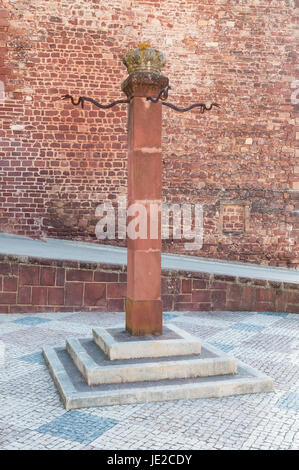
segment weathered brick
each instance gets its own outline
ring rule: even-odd
[[[31,304],[31,287],[19,287],[18,290],[17,303],[20,304]]]
[[[236,300],[226,300],[226,309],[229,311],[239,311],[241,310],[240,303],[240,299]]]
[[[83,283],[75,282],[66,282],[65,287],[65,305],[68,306],[82,306],[83,304]]]
[[[16,293],[10,293],[6,292],[8,293],[0,293],[0,304],[4,304],[7,305],[12,304],[16,304]]]
[[[102,305],[106,305],[106,284],[104,283],[97,283],[93,282],[95,283],[87,283],[85,284],[84,305],[91,306]]]
[[[255,304],[255,311],[260,312],[269,312],[273,311],[273,306],[270,302],[256,301]]]
[[[163,276],[161,280],[161,286],[162,294],[172,294],[179,293],[181,288],[180,281],[177,277],[173,277],[173,273],[170,273],[172,274],[168,277]]]
[[[191,303],[175,303],[174,305],[174,309],[178,311],[192,311],[194,306],[194,304],[190,302]]]
[[[210,290],[197,290],[192,292],[192,302],[210,302],[211,298],[211,294]]]
[[[16,292],[17,290],[17,277],[4,277],[3,280],[3,291],[6,292],[10,291],[11,292]]]
[[[126,283],[110,283],[112,284],[107,284],[107,298],[111,299],[115,298],[122,298],[126,297],[126,293],[127,289]]]
[[[227,289],[227,298],[233,301],[237,301],[239,302],[241,298],[242,288],[241,286],[234,284],[228,284]]]
[[[296,291],[298,292],[288,292],[288,297],[287,295],[288,303],[290,303],[295,305],[299,305],[299,290]]]
[[[107,310],[113,312],[124,312],[125,310],[124,299],[108,299],[107,304]]]
[[[58,267],[56,270],[56,286],[64,286],[65,282],[65,269],[63,268]]]
[[[195,311],[208,311],[213,310],[213,304],[210,302],[201,302],[193,304],[192,310]]]
[[[64,288],[60,287],[49,287],[48,290],[48,304],[51,305],[64,305]]]
[[[208,285],[207,281],[203,280],[201,280],[193,279],[192,283],[192,287],[194,290],[201,289],[205,289],[209,286]]]
[[[11,270],[11,267],[9,263],[4,263],[0,262],[0,274],[6,275],[10,274]]]
[[[34,287],[36,286],[32,287],[32,305],[41,305],[39,306],[47,305],[47,288],[45,287]]]
[[[10,312],[10,307],[8,306],[0,305],[0,314],[6,314]]]
[[[162,300],[163,310],[166,311],[170,311],[174,309],[174,296],[172,295],[162,295]]]
[[[214,290],[212,291],[211,292],[211,297],[213,305],[213,310],[224,310],[226,307],[226,291],[224,290]]]
[[[118,273],[104,272],[96,271],[94,274],[94,281],[99,282],[117,282],[118,280]]]
[[[43,286],[53,286],[55,285],[55,281],[56,269],[51,267],[41,267],[40,276],[40,284]]]
[[[278,312],[282,312],[286,311],[289,296],[287,295],[290,294],[286,291],[281,290],[277,290],[276,292],[275,301],[275,311]]]
[[[93,279],[93,273],[92,271],[82,270],[78,270],[72,269],[66,271],[66,280],[69,281],[92,281]]]
[[[192,281],[191,279],[185,280],[187,279],[182,279],[182,293],[191,293],[192,289]],[[194,286],[193,287],[194,289]]]
[[[189,294],[183,294],[175,295],[175,302],[192,302],[192,295],[191,293]]]
[[[230,281],[233,282],[237,279],[233,276],[225,275],[215,274],[214,277],[215,280],[223,281],[228,282]]]
[[[292,304],[290,303],[289,305],[288,303],[285,311],[288,313],[295,313],[299,314],[299,305],[297,304]]]
[[[273,302],[273,301],[275,298],[276,294],[274,290],[268,289],[258,288],[254,291],[256,291],[256,301],[259,302]]]
[[[242,288],[241,298],[240,305],[240,310],[249,310],[247,311],[255,310],[255,308],[256,288],[249,286],[247,286]]]
[[[21,265],[20,268],[20,272],[19,285],[38,285],[39,283],[39,266],[25,265]]]
[[[119,282],[127,282],[127,274],[125,273],[120,272],[119,275]]]

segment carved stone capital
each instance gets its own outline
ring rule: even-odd
[[[166,77],[161,75],[149,73],[133,73],[127,77],[127,78],[122,84],[121,89],[127,96],[130,99],[134,97],[151,97],[156,98],[162,89],[168,86],[170,80]]]

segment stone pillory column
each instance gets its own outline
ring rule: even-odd
[[[161,100],[154,103],[146,98],[158,96],[162,89],[168,87],[168,79],[159,73],[165,62],[163,54],[147,45],[141,46],[137,50],[128,52],[123,60],[129,71],[129,77],[122,83],[122,89],[129,99],[128,134],[128,201],[129,215],[138,217],[140,238],[135,238],[133,233],[128,230],[126,321],[126,330],[135,336],[152,335],[162,335],[161,267],[161,181],[162,167],[161,144],[161,129],[162,111]]]
[[[67,410],[91,406],[100,406],[191,398],[216,397],[246,393],[273,391],[273,380],[242,364],[239,373],[237,361],[206,343],[201,354],[201,340],[173,325],[169,324],[162,330],[161,273],[161,104],[179,112],[186,112],[198,106],[202,112],[220,105],[213,103],[208,107],[203,103],[195,103],[184,109],[166,101],[169,87],[167,78],[160,75],[160,70],[166,61],[162,54],[146,45],[141,45],[137,50],[128,52],[123,60],[130,74],[121,86],[128,98],[103,105],[88,97],[80,96],[76,102],[71,95],[64,95],[61,99],[70,99],[74,105],[84,106],[86,100],[103,110],[124,103],[129,104],[128,155],[128,217],[134,218],[128,222],[128,287],[126,303],[126,332],[117,327],[93,328],[93,339],[68,339],[64,350],[59,347],[44,347],[43,353]],[[64,367],[64,358],[73,362],[72,367]],[[145,336],[160,335],[155,340],[147,341]],[[75,386],[80,379],[80,390]],[[83,377],[78,378],[78,369]]]

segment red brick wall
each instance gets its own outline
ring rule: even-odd
[[[0,255],[0,313],[29,313],[51,311],[124,311],[124,299],[126,295],[126,266],[102,265],[67,261],[45,260],[30,258],[20,258]],[[200,311],[222,310],[235,311],[261,311],[299,313],[299,285],[203,273],[189,273],[182,271],[162,271],[162,298],[164,311],[187,311],[191,310]]]
[[[172,88],[168,101],[184,106],[194,102],[218,101],[222,107],[200,116],[197,110],[182,115],[163,107],[163,174],[164,200],[168,202],[200,203],[204,204],[204,245],[197,254],[209,257],[290,266],[298,265],[298,188],[298,167],[295,163],[295,106],[291,101],[295,59],[295,10],[298,0],[250,0],[234,1],[162,0],[51,1],[2,0],[0,14],[0,80],[5,82],[5,102],[0,105],[0,230],[35,236],[63,237],[95,241],[95,206],[108,198],[113,201],[120,194],[126,194],[127,169],[126,146],[126,104],[104,112],[87,103],[84,111],[56,98],[65,93],[89,96],[105,104],[121,97],[120,85],[126,74],[121,58],[125,51],[147,41],[165,53],[168,62],[163,73],[169,77]],[[238,223],[239,230],[228,231],[222,209],[228,201],[233,205],[241,218]],[[164,241],[164,250],[180,252],[184,249],[181,242]]]

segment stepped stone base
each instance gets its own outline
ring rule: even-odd
[[[67,410],[85,407],[91,407],[184,399],[193,399],[253,393],[269,392],[273,390],[274,380],[207,344],[202,345],[199,339],[192,336],[173,325],[167,325],[162,336],[155,339],[150,337],[136,338],[117,328],[104,329],[100,328],[93,330],[93,338],[71,339],[66,340],[66,348],[56,347],[43,347],[43,353],[47,364]],[[115,353],[118,358],[111,359]]]
[[[233,359],[220,356],[205,347],[200,355],[178,356],[129,360],[122,360],[110,361],[94,344],[91,340],[85,339],[81,340],[73,339],[67,341],[66,349],[76,366],[83,376],[88,385],[97,385],[104,384],[154,381],[184,378],[202,377],[229,374],[233,374],[237,372],[237,362]]]
[[[127,332],[121,329],[113,328],[106,329],[98,328],[93,329],[93,336],[96,343],[104,352],[110,360],[121,359],[127,359],[152,357],[175,356],[193,354],[200,354],[201,350],[201,343],[199,339],[191,335],[174,325],[169,325],[163,328],[163,334],[159,336],[146,336],[140,337],[136,336],[132,336]]]

